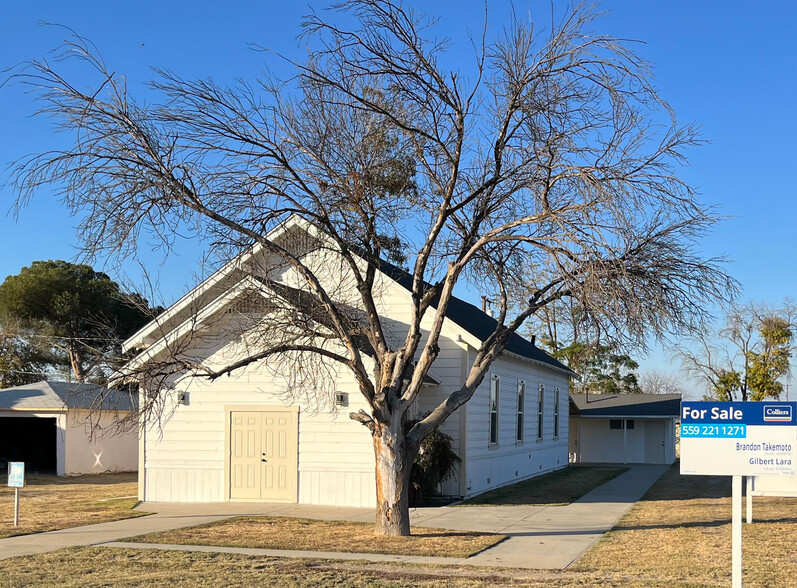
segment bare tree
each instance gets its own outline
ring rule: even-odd
[[[735,287],[719,260],[701,258],[694,244],[718,219],[676,174],[687,148],[699,142],[693,125],[681,126],[653,88],[648,66],[622,41],[590,32],[596,14],[578,5],[545,33],[517,18],[493,40],[484,35],[475,41],[476,72],[470,76],[442,65],[449,41],[433,36],[434,20],[387,0],[349,0],[334,9],[355,16],[351,29],[336,25],[334,14],[308,16],[302,25],[309,55],[289,81],[263,79],[228,87],[162,70],[151,86],[164,100],[139,103],[128,96],[126,84],[78,37],[59,56],[80,61],[99,76],[96,91],[84,92],[58,73],[58,62],[34,61],[15,74],[39,98],[39,113],[55,117],[60,129],[76,133],[69,150],[43,153],[19,162],[16,179],[21,205],[43,184],[56,184],[70,210],[83,216],[82,237],[89,252],[132,255],[143,235],[168,244],[180,234],[174,227],[197,226],[223,251],[254,247],[289,270],[296,281],[288,287],[256,272],[247,277],[273,307],[259,315],[288,328],[277,340],[247,336],[242,357],[230,365],[214,367],[185,360],[188,350],[168,349],[158,359],[160,374],[190,373],[213,378],[251,364],[313,362],[352,373],[370,410],[350,415],[372,432],[376,461],[378,533],[408,535],[408,475],[421,440],[470,398],[512,335],[533,315],[559,299],[573,298],[588,321],[619,338],[637,341],[669,331],[681,332],[702,326],[705,303],[726,298]],[[465,278],[481,285],[494,301],[497,327],[477,351],[460,387],[405,433],[403,422],[440,350],[438,342],[454,287]],[[347,287],[335,288],[291,246],[270,238],[271,230],[293,216],[319,231],[314,248],[326,250],[345,267]],[[384,258],[407,259],[411,296],[406,329],[396,337],[378,311],[379,273]],[[142,388],[156,399],[159,379],[142,362]],[[525,279],[526,299],[510,304],[509,290]],[[530,284],[527,268],[552,268]]]
[[[643,393],[648,394],[679,394],[684,395],[685,389],[682,384],[682,377],[672,373],[652,370],[641,373],[639,379],[639,385]]]
[[[797,323],[797,307],[788,299],[779,307],[763,304],[752,303],[730,306],[726,313],[725,326],[718,330],[697,332],[677,349],[676,354],[681,359],[684,370],[694,380],[705,385],[708,397],[726,401],[739,400],[743,401],[752,400],[759,401],[768,398],[779,398],[784,389],[782,379],[790,375],[790,361],[795,348],[794,330]]]

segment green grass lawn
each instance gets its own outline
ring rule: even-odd
[[[533,505],[566,505],[580,498],[592,490],[627,471],[630,468],[619,466],[604,466],[576,464],[563,469],[484,493],[460,504],[464,506]]]

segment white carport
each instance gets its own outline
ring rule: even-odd
[[[629,394],[609,395],[593,394],[585,395],[571,394],[569,453],[571,462],[671,464],[675,461],[676,428],[681,399],[681,395]]]
[[[98,385],[42,381],[36,383],[0,390],[0,469],[6,469],[8,461],[24,461],[28,472],[55,473],[59,475],[72,475],[113,471],[136,471],[138,464],[138,436],[136,426],[131,431],[115,432],[113,426],[116,421],[130,414],[133,409],[129,395],[115,391],[107,391]]]

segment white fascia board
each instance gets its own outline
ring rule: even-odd
[[[126,352],[142,344],[145,338],[153,334],[157,329],[183,311],[195,300],[229,275],[233,270],[243,268],[247,262],[262,251],[262,246],[257,243],[226,264],[173,304],[164,312],[139,330],[122,343],[122,351]],[[276,227],[266,235],[267,239],[274,240],[295,226],[307,224],[298,217],[292,216],[287,220]]]
[[[239,296],[248,289],[254,289],[265,298],[267,294],[262,291],[262,284],[250,276],[246,276],[232,288],[224,292],[208,304],[194,317],[189,317],[178,326],[168,333],[159,337],[158,341],[140,353],[126,364],[126,368],[135,369],[162,352],[168,345],[172,345],[191,332],[196,326],[200,325],[231,301]]]

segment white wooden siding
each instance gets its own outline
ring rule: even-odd
[[[467,431],[466,496],[472,496],[493,488],[568,466],[568,391],[569,381],[566,375],[523,360],[501,355],[496,361],[469,403],[467,414]],[[489,379],[495,373],[501,381],[499,407],[499,437],[497,446],[489,444]],[[523,442],[516,442],[517,392],[518,379],[526,382]],[[537,408],[539,383],[545,386],[545,397],[542,440],[537,441]],[[554,394],[557,387],[560,391],[559,437],[553,439]],[[472,352],[465,354],[463,361],[469,363]]]
[[[148,431],[146,460],[146,501],[211,502],[224,500],[225,440],[226,436],[225,407],[244,406],[285,406],[277,396],[285,389],[268,374],[252,369],[247,371],[246,384],[235,378],[222,378],[212,383],[195,380],[188,382],[184,389],[189,392],[189,405],[176,407],[171,417],[161,430],[154,428]],[[350,390],[350,405],[338,413],[299,411],[299,503],[373,506],[376,492],[347,492],[348,488],[366,486],[373,489],[374,460],[370,434],[366,428],[348,418],[348,412],[366,407],[352,383],[341,380],[340,385]]]

